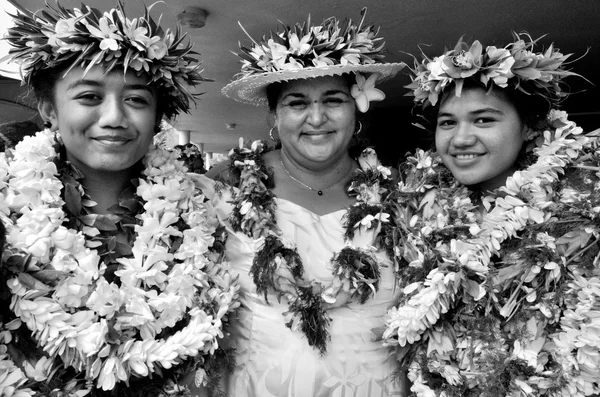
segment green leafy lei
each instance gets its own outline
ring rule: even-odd
[[[373,254],[376,245],[391,253],[393,244],[387,224],[388,216],[381,205],[382,199],[388,195],[393,184],[390,177],[391,171],[379,163],[373,150],[367,149],[360,157],[361,169],[356,171],[348,189],[349,195],[357,197],[357,204],[349,208],[344,220],[346,229],[345,237],[348,245],[330,259],[334,277],[330,285],[324,285],[304,278],[304,266],[294,244],[283,236],[277,225],[275,214],[276,207],[275,196],[271,190],[274,184],[271,170],[263,162],[262,155],[271,149],[265,141],[255,141],[249,148],[241,146],[231,151],[230,181],[239,188],[232,201],[234,208],[229,220],[233,229],[255,239],[263,239],[262,246],[254,258],[250,274],[256,286],[257,293],[263,294],[268,303],[268,293],[274,291],[278,300],[283,297],[287,298],[289,310],[284,314],[286,324],[291,330],[304,332],[310,346],[325,354],[330,337],[328,327],[330,320],[327,313],[333,303],[340,299],[340,292],[347,294],[351,299],[363,304],[379,289],[380,265]],[[374,231],[375,238],[368,247],[353,247],[351,240],[358,229]]]

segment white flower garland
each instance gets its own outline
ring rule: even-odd
[[[144,160],[145,168],[136,193],[144,201],[144,211],[140,216],[131,258],[119,258],[118,283],[108,282],[103,275],[106,266],[86,238],[99,232],[91,226],[80,232],[63,226],[66,217],[61,196],[62,182],[57,176],[55,142],[55,134],[46,129],[33,137],[27,137],[15,148],[13,161],[9,161],[4,196],[15,223],[7,226],[9,250],[31,256],[25,271],[7,282],[13,294],[11,308],[32,332],[33,336],[51,357],[60,356],[65,365],[86,372],[86,377],[104,390],[112,390],[118,381],[127,381],[132,377],[148,377],[164,368],[176,366],[189,357],[212,354],[217,347],[226,315],[237,306],[238,284],[228,271],[208,258],[208,250],[213,242],[212,214],[204,203],[204,196],[196,193],[194,185],[174,153],[153,145]],[[47,271],[54,283],[42,283],[28,273],[37,270]],[[163,337],[161,333],[183,321],[185,326]],[[173,237],[182,239],[176,251],[171,245]],[[181,220],[186,226],[183,230],[177,224]]]
[[[452,240],[449,245],[442,244],[433,248],[443,259],[444,267],[435,267],[424,280],[413,283],[404,288],[405,300],[388,312],[383,340],[388,345],[399,346],[399,351],[420,340],[425,331],[429,333],[426,365],[431,366],[450,384],[457,385],[473,376],[447,363],[444,353],[453,345],[436,323],[442,314],[446,313],[465,297],[478,301],[490,292],[491,284],[499,280],[489,280],[491,256],[499,253],[502,243],[529,225],[542,223],[551,217],[551,203],[552,185],[557,182],[567,166],[579,157],[584,149],[596,150],[598,141],[582,134],[582,129],[566,119],[566,113],[553,111],[550,116],[562,123],[561,127],[543,132],[543,144],[534,150],[537,161],[525,170],[515,172],[499,190],[503,195],[486,196],[482,201],[487,211],[482,220],[469,223],[471,238]],[[566,307],[560,319],[563,329],[547,337],[551,346],[544,349],[557,350],[553,357],[562,360],[564,386],[559,393],[572,393],[569,395],[590,395],[600,367],[598,356],[600,343],[596,321],[581,322],[584,317],[590,319],[600,312],[600,277],[589,279],[580,276],[576,268],[569,270],[573,273]],[[403,248],[405,257],[415,258],[416,267],[423,261],[425,246],[423,238],[429,232],[423,229],[419,232],[411,234]],[[437,396],[422,377],[421,365],[413,361],[408,375],[413,383],[412,389],[419,396]],[[535,389],[544,390],[549,387],[542,376],[515,380],[518,389],[511,396],[530,395]],[[542,346],[520,345],[513,348],[516,357],[527,360],[535,368],[540,368],[535,358]],[[541,335],[544,326],[531,319],[526,325],[534,337]],[[507,318],[513,313],[516,303],[511,299],[502,309],[501,314]],[[560,279],[560,270],[550,262],[546,267],[554,280]],[[431,167],[434,163],[429,159],[421,160],[419,164]],[[545,316],[551,315],[548,309],[538,307]],[[554,244],[548,235],[542,244]],[[490,354],[497,354],[506,347],[499,347]],[[418,219],[412,219],[410,224],[416,224]],[[479,284],[476,279],[485,280]],[[589,332],[596,332],[595,338]]]

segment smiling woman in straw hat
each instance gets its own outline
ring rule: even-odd
[[[213,203],[229,234],[226,245],[227,258],[240,276],[242,303],[227,343],[236,350],[236,367],[227,382],[227,396],[320,396],[341,395],[380,396],[399,395],[402,385],[395,381],[396,370],[393,357],[378,339],[377,329],[383,325],[382,317],[396,295],[394,267],[381,243],[373,238],[385,222],[378,203],[389,191],[392,183],[390,170],[380,164],[371,149],[354,159],[349,153],[350,142],[362,129],[361,116],[368,110],[370,101],[384,99],[384,94],[374,85],[394,76],[405,65],[383,62],[383,42],[374,26],[365,24],[364,9],[358,23],[329,18],[317,25],[308,20],[272,33],[241,48],[242,68],[237,78],[221,90],[226,96],[253,105],[268,105],[273,123],[271,138],[277,141],[274,149],[266,141],[255,141],[248,148],[242,144],[230,152],[230,162],[208,172],[219,183],[202,176],[197,181],[206,189],[214,188]]]
[[[221,263],[219,254],[212,251],[215,215],[193,183],[176,152],[168,151],[156,136],[163,115],[170,118],[187,109],[194,98],[185,87],[202,81],[195,56],[180,31],[163,30],[146,12],[136,18],[128,18],[121,2],[106,13],[83,6],[79,9],[65,9],[59,5],[32,12],[22,9],[14,16],[15,25],[5,37],[12,46],[9,57],[20,64],[23,81],[34,94],[46,129],[26,138],[0,160],[1,212],[7,228],[7,242],[0,269],[0,303],[0,395],[15,396],[51,395],[62,396],[184,396],[186,391],[176,383],[180,374],[196,369],[202,371],[215,367],[215,354],[229,310],[235,308],[238,285]]]

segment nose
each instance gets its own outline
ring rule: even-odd
[[[313,101],[308,109],[308,113],[307,120],[310,125],[315,126],[320,126],[325,122],[327,118],[324,107],[322,103],[318,101]]]
[[[105,97],[101,107],[101,112],[99,121],[99,125],[104,128],[128,128],[128,120],[124,106],[122,102],[117,96],[110,96]]]
[[[472,130],[472,126],[468,123],[458,123],[455,129],[454,133],[452,137],[452,143],[454,146],[461,147],[469,146],[475,144],[477,138],[476,137]]]

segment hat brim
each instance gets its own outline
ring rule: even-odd
[[[375,64],[352,65],[348,64],[344,65],[335,65],[323,67],[313,67],[290,70],[283,70],[272,72],[267,72],[243,77],[228,84],[221,90],[222,94],[237,101],[258,106],[267,104],[266,87],[272,83],[303,79],[340,75],[353,72],[358,72],[368,74],[378,73],[377,83],[379,83],[393,77],[406,66],[404,63],[373,63]]]

